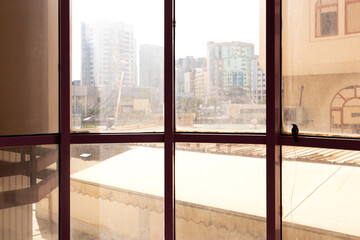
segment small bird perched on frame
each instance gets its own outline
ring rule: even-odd
[[[298,142],[298,138],[299,130],[297,125],[296,124],[292,124],[293,127],[292,128],[291,133],[292,131],[292,135],[293,137],[295,142]]]

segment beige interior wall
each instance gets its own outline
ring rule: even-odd
[[[49,126],[48,131],[54,133],[59,131],[59,69],[59,36],[59,32],[58,25],[59,27],[58,18],[58,1],[54,0],[50,0],[48,3],[48,71],[48,81],[49,85],[48,90],[48,100],[49,98],[48,112]]]
[[[57,10],[56,1],[38,0],[40,1],[16,0],[2,0],[0,3],[0,50],[1,54],[0,65],[0,135],[28,134],[53,132],[57,131],[58,125],[57,114],[58,110],[57,105],[57,87],[58,83],[57,78],[58,59],[57,34],[58,29],[57,24]]]

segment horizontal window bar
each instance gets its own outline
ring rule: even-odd
[[[70,139],[70,143],[73,144],[80,144],[101,143],[133,143],[156,142],[164,142],[164,134],[162,133],[153,133],[149,134],[71,134]]]
[[[59,144],[60,142],[60,138],[58,134],[53,134],[55,135],[39,135],[19,136],[14,136],[10,137],[8,136],[4,137],[0,137],[0,147],[8,147],[21,146],[40,145]]]
[[[259,135],[253,134],[205,134],[185,133],[178,133],[174,134],[175,142],[185,142],[218,143],[233,143],[254,144],[265,144],[266,142],[266,136],[262,134],[257,134]]]
[[[178,133],[174,133],[174,142],[224,143],[260,144],[266,144],[266,135],[262,134],[216,134]],[[71,144],[108,143],[124,143],[131,142],[135,143],[142,142],[164,142],[164,133],[146,133],[144,134],[71,134]],[[298,146],[309,147],[328,148],[350,150],[360,150],[360,139],[341,138],[298,136],[299,141],[296,143],[291,135],[282,135],[278,137],[277,145]],[[60,136],[56,134],[54,135],[36,135],[24,136],[0,137],[0,147],[27,146],[33,145],[56,144],[60,143]]]
[[[338,138],[305,137],[298,137],[298,142],[295,142],[293,137],[291,136],[279,136],[278,141],[278,145],[299,146],[307,147],[322,148],[342,149],[345,150],[360,150],[360,139]]]

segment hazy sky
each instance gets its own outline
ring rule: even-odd
[[[208,41],[222,42],[231,41],[241,41],[255,44],[255,53],[258,54],[259,32],[259,1],[255,0],[223,0],[219,1],[205,0],[176,0],[176,58],[185,56],[206,57],[206,47]],[[164,0],[72,0],[72,43],[73,79],[80,79],[81,71],[81,30],[80,26],[81,22],[94,21],[119,21],[134,25],[135,29],[135,36],[138,46],[142,44],[150,44],[163,45],[164,38],[163,31],[164,20],[163,5]]]

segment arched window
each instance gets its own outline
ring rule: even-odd
[[[331,103],[331,108],[330,110],[331,114],[330,118],[331,124],[331,132],[352,133],[358,133],[360,130],[359,128],[360,124],[360,86],[350,86],[340,90],[334,97]]]
[[[359,18],[360,12],[360,0],[346,0],[345,5],[345,30],[346,34],[360,33],[360,16]]]
[[[315,31],[316,37],[331,36],[337,35],[338,33],[338,1],[336,0],[318,0],[316,4],[315,27]]]

